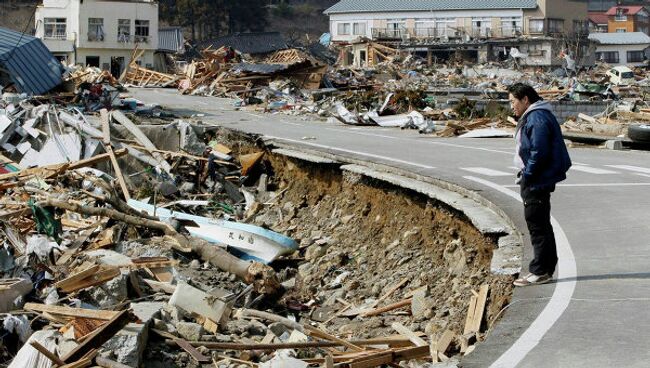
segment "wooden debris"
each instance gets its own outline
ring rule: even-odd
[[[111,160],[112,165],[121,188],[125,199],[128,200],[131,198],[125,181],[116,157],[113,152],[111,144],[111,139],[109,122],[108,111],[105,109],[101,109],[100,112],[102,127],[103,137],[102,141],[104,148],[108,154]]]
[[[414,345],[419,346],[427,346],[428,348],[428,343],[424,340],[418,336],[412,331],[398,322],[391,323],[391,327],[399,333],[399,334],[404,336],[408,338]]]
[[[100,347],[128,323],[133,318],[128,311],[121,311],[116,314],[109,321],[86,338],[86,340],[61,359],[67,363],[71,363],[83,358],[88,353],[92,350]]]
[[[463,334],[464,335],[480,332],[480,329],[486,304],[489,289],[489,285],[482,285],[477,295],[473,295],[470,299],[470,304],[468,309],[468,313]]]

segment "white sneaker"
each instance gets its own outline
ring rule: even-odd
[[[530,273],[525,276],[518,279],[513,282],[514,285],[521,287],[533,285],[537,285],[547,283],[552,280],[552,276],[545,274],[541,275],[537,275]]]

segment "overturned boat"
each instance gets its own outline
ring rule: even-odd
[[[275,260],[278,256],[290,254],[298,249],[298,244],[292,239],[280,234],[257,226],[229,221],[213,219],[170,210],[165,208],[157,207],[131,198],[127,204],[138,211],[143,211],[150,215],[159,217],[161,221],[167,222],[173,219],[191,221],[197,226],[185,226],[186,230],[192,235],[226,248],[241,259],[252,260],[267,264]]]

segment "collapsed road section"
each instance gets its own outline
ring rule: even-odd
[[[146,124],[120,112],[102,110],[98,117],[44,105],[34,107],[24,103],[11,110],[3,139],[14,149],[3,158],[0,186],[2,190],[2,295],[3,341],[0,356],[9,367],[91,366],[117,367],[132,366],[304,367],[309,366],[371,367],[409,362],[410,367],[439,362],[457,362],[484,338],[510,300],[512,275],[520,271],[521,241],[505,217],[481,203],[471,193],[376,166],[265,143],[258,137],[198,123],[154,121]]]

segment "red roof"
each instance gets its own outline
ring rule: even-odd
[[[623,9],[623,13],[627,15],[634,15],[644,9],[644,6],[614,6],[608,10],[606,14],[609,15],[616,15],[619,8]]]
[[[589,20],[592,22],[596,24],[607,24],[608,22],[608,16],[606,13],[602,12],[590,12],[588,16]]]

